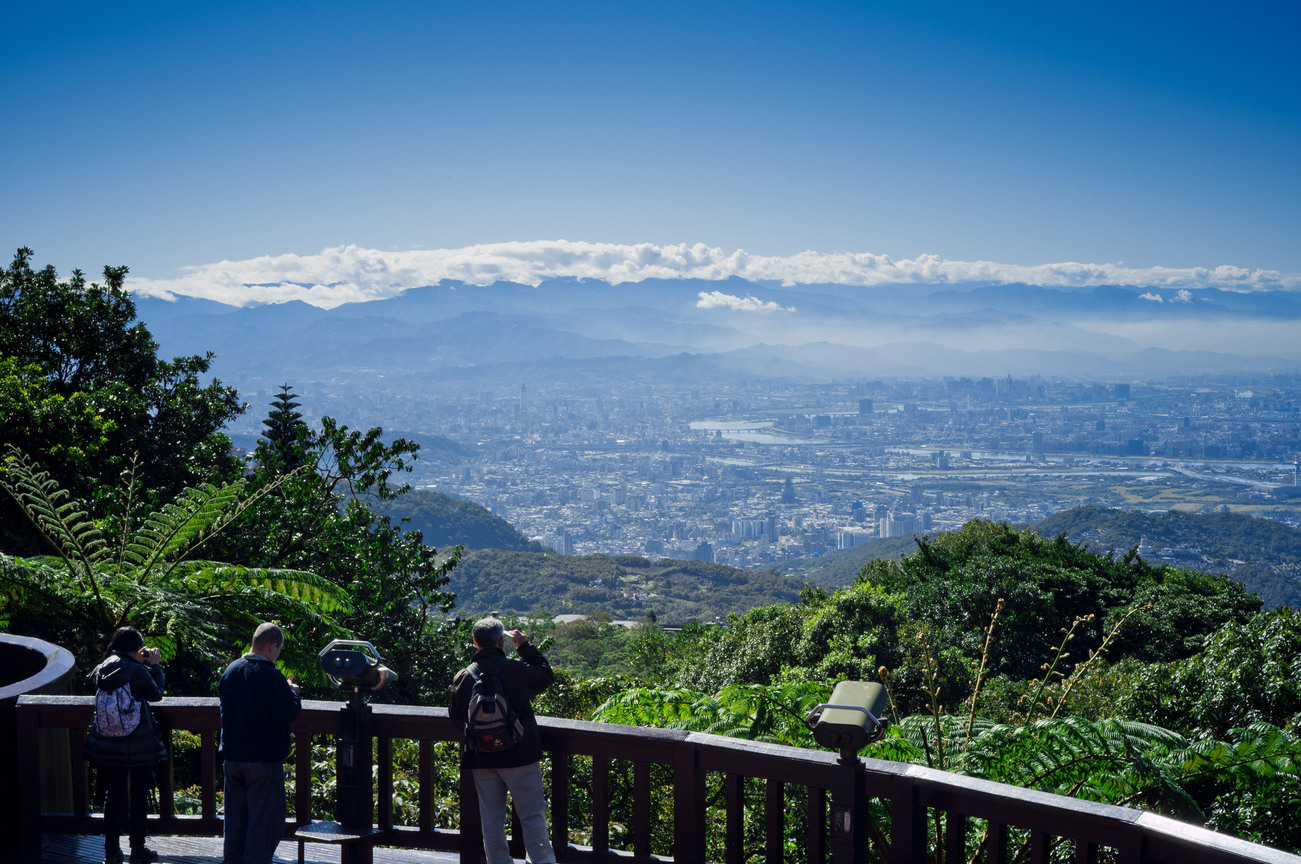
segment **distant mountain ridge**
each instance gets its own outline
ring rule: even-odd
[[[217,355],[213,371],[225,380],[257,381],[263,388],[294,380],[372,381],[397,375],[410,388],[444,381],[497,379],[541,383],[569,365],[563,361],[620,359],[636,377],[652,377],[668,357],[677,374],[709,381],[738,374],[797,380],[858,377],[1050,375],[1068,377],[1127,378],[1226,372],[1301,371],[1301,350],[1286,335],[1287,328],[1255,325],[1301,324],[1301,291],[1241,293],[1200,288],[1188,302],[1176,291],[1113,286],[1068,290],[1027,285],[894,286],[780,285],[733,278],[724,280],[656,279],[614,285],[591,279],[557,278],[533,286],[505,281],[481,287],[451,281],[409,290],[391,298],[321,309],[299,301],[239,308],[193,299],[137,298],[137,309],[167,356],[213,350]],[[1131,335],[1150,331],[1161,333],[1165,344]]]

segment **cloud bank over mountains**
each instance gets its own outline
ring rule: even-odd
[[[1146,299],[1160,300],[1159,289],[1175,290],[1185,303],[1197,289],[1211,288],[1239,292],[1263,290],[1301,290],[1301,274],[1226,266],[1213,268],[1127,267],[1120,264],[1061,263],[1036,265],[951,261],[930,254],[904,260],[868,253],[806,251],[790,256],[761,256],[704,245],[607,244],[559,240],[487,244],[455,249],[388,251],[366,249],[351,245],[328,248],[314,255],[289,254],[192,266],[170,279],[131,278],[127,286],[138,295],[168,299],[186,295],[238,306],[299,300],[326,310],[347,303],[391,298],[409,289],[450,280],[475,286],[505,281],[534,286],[546,280],[564,277],[600,280],[611,284],[636,283],[651,279],[692,279],[722,281],[733,277],[784,286],[829,284],[867,286],[890,284],[938,285],[971,283],[1026,284],[1066,289],[1118,285],[1153,289]],[[751,311],[794,311],[762,297],[740,297],[720,292],[700,292],[699,307]]]

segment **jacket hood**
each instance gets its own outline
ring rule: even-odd
[[[138,662],[126,658],[119,654],[113,653],[96,667],[89,676],[91,683],[99,689],[112,691],[129,684],[132,673],[131,664]]]

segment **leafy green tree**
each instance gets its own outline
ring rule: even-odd
[[[371,640],[401,677],[382,699],[442,704],[463,651],[459,632],[439,622],[452,606],[455,597],[445,590],[449,572],[460,557],[458,548],[445,555],[423,543],[420,531],[409,531],[373,510],[406,491],[406,485],[394,483],[394,476],[408,470],[420,447],[402,438],[386,444],[378,427],[362,433],[324,416],[319,429],[294,426],[304,468],[289,473],[270,440],[260,440],[248,484],[253,491],[267,490],[231,533],[220,540],[223,557],[250,566],[310,570],[354,600],[350,609],[338,614],[337,622],[350,636]],[[306,615],[293,623],[295,636],[287,660],[309,685],[324,686],[313,655],[334,633]]]
[[[240,472],[222,427],[243,410],[235,391],[217,381],[203,383],[213,355],[209,354],[162,360],[157,355],[157,345],[143,324],[135,321],[135,303],[123,287],[126,267],[105,267],[103,283],[88,283],[80,270],[61,281],[53,267],[31,268],[32,250],[21,247],[8,268],[0,272],[0,361],[7,361],[0,371],[0,427],[7,442],[40,460],[56,481],[86,502],[96,515],[136,456],[137,483],[157,505],[205,479],[230,480]],[[15,532],[12,527],[23,524],[10,505],[4,504],[0,542],[11,551],[33,551],[35,536]]]
[[[1174,663],[1142,665],[1131,664],[1120,667],[1121,679],[1114,683],[1115,711],[1129,715],[1148,717],[1161,724],[1197,735],[1226,736],[1231,729],[1263,722],[1301,734],[1301,614],[1288,606],[1263,612],[1246,623],[1231,622],[1208,639],[1205,647],[1197,655]]]
[[[75,499],[33,461],[10,444],[0,471],[0,487],[17,503],[54,554],[28,558],[3,558],[0,578],[16,591],[0,593],[0,615],[7,629],[36,629],[36,634],[81,649],[104,644],[115,629],[131,623],[146,632],[170,659],[181,645],[200,652],[213,648],[231,623],[251,624],[250,613],[260,607],[322,619],[347,608],[346,595],[308,571],[260,567],[252,568],[197,557],[198,550],[238,519],[258,498],[242,496],[247,481],[187,488],[173,501],[156,510],[133,508],[130,503],[138,488],[133,479],[125,486],[123,509],[108,520],[91,520],[84,502]]]
[[[61,465],[84,465],[97,456],[108,440],[111,423],[100,414],[93,399],[86,393],[76,392],[66,396],[58,393],[36,363],[21,365],[16,357],[0,357],[0,441],[18,446],[19,442],[38,443],[46,459]]]
[[[757,685],[728,685],[712,695],[685,688],[635,688],[613,695],[593,713],[594,721],[663,728],[676,728],[759,741],[805,747],[812,746],[811,734],[804,720],[811,710],[830,696],[832,687],[824,682],[805,682],[766,687]]]
[[[872,561],[860,578],[902,595],[907,618],[931,623],[942,632],[939,643],[953,646],[972,659],[977,654],[987,616],[1003,598],[1007,607],[991,652],[992,672],[1021,680],[1033,678],[1044,658],[1051,654],[1057,634],[1077,620],[1093,616],[1078,636],[1082,643],[1097,644],[1119,618],[1140,607],[1111,648],[1113,658],[1133,656],[1150,661],[1170,660],[1195,654],[1209,634],[1230,621],[1247,621],[1260,607],[1260,600],[1228,578],[1148,565],[1132,552],[1119,558],[1095,553],[1060,536],[1051,540],[1008,525],[974,520],[958,531],[918,541],[918,552],[899,561]]]
[[[819,589],[806,590],[798,604],[764,606],[742,614],[729,616],[726,627],[703,627],[686,631],[682,644],[669,654],[674,667],[672,679],[677,685],[713,692],[730,685],[765,685],[773,683],[813,680],[832,683],[843,678],[862,680],[875,678],[877,668],[883,665],[893,669],[901,663],[904,650],[900,643],[901,609],[898,598],[873,585],[861,583],[828,596]]]

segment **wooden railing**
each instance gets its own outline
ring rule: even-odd
[[[1146,812],[1026,790],[913,765],[874,760],[842,765],[835,754],[696,733],[539,718],[549,765],[551,835],[560,862],[671,861],[677,864],[804,861],[981,862],[1048,864],[1068,854],[1076,863],[1110,861],[1126,864],[1244,864],[1249,861],[1301,864],[1301,858]],[[463,862],[477,862],[482,851],[473,783],[462,773],[456,826],[435,825],[435,744],[459,738],[444,709],[375,705],[373,711],[376,758],[377,825],[385,830],[379,845],[455,852]],[[40,833],[100,833],[100,817],[91,813],[88,773],[79,759],[93,704],[89,697],[25,696],[17,702],[18,788],[36,790],[44,767],[36,742],[41,735],[68,735],[74,768],[72,812],[51,812],[36,793],[22,797],[20,848],[29,861],[39,856]],[[220,835],[223,826],[217,812],[219,711],[216,699],[167,699],[156,705],[155,714],[164,730],[188,730],[199,735],[197,814],[178,815],[171,762],[159,774],[159,814],[150,817],[151,834]],[[311,812],[311,737],[338,732],[341,703],[308,702],[295,724],[294,815],[286,824],[285,837],[311,819],[332,819],[334,812]],[[394,824],[394,741],[417,741],[417,824]],[[761,825],[746,824],[747,804],[763,813]],[[524,857],[516,825],[513,853]],[[610,849],[621,836],[626,849]],[[629,813],[613,812],[630,801]]]

